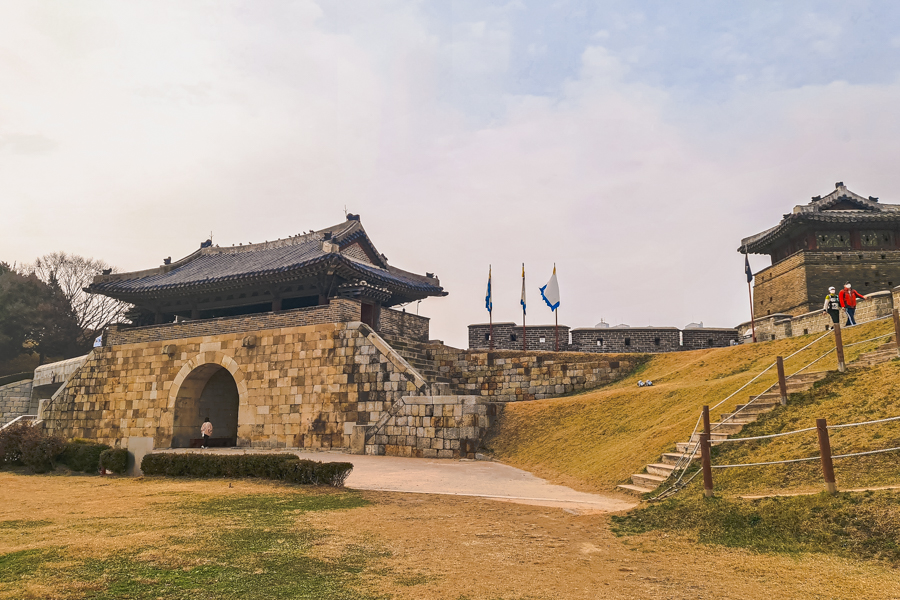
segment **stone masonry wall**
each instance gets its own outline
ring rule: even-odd
[[[603,355],[576,353],[497,351],[459,350],[443,346],[433,350],[434,361],[440,374],[450,379],[452,392],[463,395],[475,395],[494,402],[505,402],[542,399],[600,386],[617,380],[625,376],[646,359],[644,355]]]
[[[572,349],[581,352],[639,352],[643,353],[670,352],[682,350],[679,329],[668,327],[630,327],[628,328],[577,328],[572,331]]]
[[[692,350],[715,347],[726,347],[739,340],[737,329],[715,328],[698,328],[696,329],[686,329],[682,331],[682,342],[684,350]]]
[[[556,346],[556,325],[525,325],[527,350],[539,350],[554,351]],[[512,323],[504,322],[493,325],[494,345],[494,350],[522,350],[523,346],[522,337],[522,327]],[[489,324],[474,324],[469,326],[469,349],[481,349],[486,350],[490,348],[489,336],[491,329]],[[558,329],[560,351],[566,351],[570,349],[570,327],[561,324]]]
[[[796,316],[816,311],[820,307],[829,286],[835,286],[839,291],[845,282],[850,281],[856,289],[865,295],[877,290],[889,289],[900,283],[900,250],[851,250],[839,251],[807,251],[799,252],[757,273],[754,288],[754,312],[760,318],[777,313],[788,313]]]
[[[30,414],[31,403],[32,381],[28,380],[12,383],[4,386],[0,386],[0,426],[7,424],[16,418],[23,415]]]
[[[366,447],[367,452],[395,456],[433,458],[474,457],[475,449],[496,415],[496,406],[485,403],[478,396],[416,396],[403,398],[404,403],[400,411],[390,419],[379,433],[372,438],[371,445]]]
[[[187,321],[176,323],[138,327],[112,325],[109,329],[103,344],[110,346],[235,333],[242,333],[265,330],[321,324],[354,322],[360,320],[360,303],[355,300],[334,298],[326,305],[294,309],[277,312]]]
[[[417,341],[426,342],[430,339],[429,327],[430,319],[426,317],[382,307],[380,315],[379,332],[387,335],[396,336]]]
[[[758,341],[768,341],[810,334],[822,333],[831,328],[832,322],[830,316],[822,312],[821,305],[816,310],[800,315],[795,316],[780,314],[755,319],[755,328]],[[855,315],[857,323],[862,323],[891,315],[894,306],[900,306],[899,299],[895,296],[900,296],[900,285],[892,291],[885,290],[866,294],[867,300],[858,302]],[[737,330],[742,338],[748,335],[751,329],[750,321],[738,325]],[[846,323],[846,314],[842,308],[840,319],[842,325]]]
[[[354,426],[373,424],[404,395],[420,394],[424,383],[405,373],[402,359],[387,355],[376,347],[377,336],[361,323],[334,323],[264,330],[253,328],[258,342],[253,348],[241,345],[245,331],[180,339],[173,341],[156,340],[97,348],[43,414],[47,431],[69,437],[83,437],[111,444],[131,436],[152,437],[156,447],[170,447],[177,412],[183,406],[191,375],[201,366],[206,373],[219,366],[231,372],[239,391],[238,446],[323,448],[347,447]]]

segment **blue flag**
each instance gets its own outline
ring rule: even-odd
[[[492,311],[492,301],[491,278],[491,269],[489,265],[489,276],[487,286],[485,301],[485,305],[488,312],[491,313]]]
[[[525,273],[524,264],[523,262],[522,271],[522,287],[520,304],[522,305],[523,315],[526,313],[526,296],[525,277]]]
[[[751,268],[749,264],[748,256],[745,252],[745,272],[747,279],[748,284],[753,281],[753,274]]]

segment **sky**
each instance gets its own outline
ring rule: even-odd
[[[494,321],[520,321],[521,267],[525,263],[529,325],[554,322],[539,293],[556,264],[561,294],[559,321],[574,328],[605,322],[680,327],[692,321],[725,328],[750,319],[740,240],[777,224],[784,213],[843,182],[856,193],[900,204],[900,4],[892,2],[670,2],[321,0],[279,1],[28,2],[0,1],[0,261],[23,263],[58,249],[105,260],[121,270],[146,269],[189,254],[211,235],[220,246],[270,240],[340,223],[347,211],[358,214],[376,246],[397,268],[437,274],[449,295],[406,308],[431,318],[431,337],[464,347],[467,324],[487,322],[484,298],[488,267],[493,269]],[[750,256],[754,271],[769,265],[766,256]]]

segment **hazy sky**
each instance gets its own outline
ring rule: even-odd
[[[538,293],[556,262],[561,291],[560,322],[574,327],[606,322],[681,326],[701,319],[707,326],[733,326],[749,317],[739,240],[776,224],[783,214],[843,181],[855,192],[900,204],[900,4],[892,2],[773,2],[387,1],[207,2],[34,2],[4,0],[0,2],[0,260],[24,262],[59,249],[107,260],[125,270],[149,268],[193,252],[211,231],[219,245],[270,240],[341,222],[345,209],[358,214],[376,245],[399,268],[437,273],[450,296],[421,303],[421,313],[432,317],[432,336],[464,346],[467,323],[487,321],[483,298],[489,263],[494,266],[494,321],[519,321],[520,264],[527,263],[530,324],[553,322]],[[768,260],[757,256],[751,263],[759,270]]]

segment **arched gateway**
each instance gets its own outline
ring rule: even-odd
[[[169,407],[173,415],[173,425],[171,447],[176,448],[190,447],[192,439],[200,439],[200,427],[205,418],[209,417],[214,427],[213,437],[231,440],[227,445],[236,445],[237,441],[239,406],[246,401],[246,388],[240,375],[236,378],[234,374],[239,373],[238,366],[231,358],[219,353],[204,353],[187,362],[173,382],[169,397]]]

